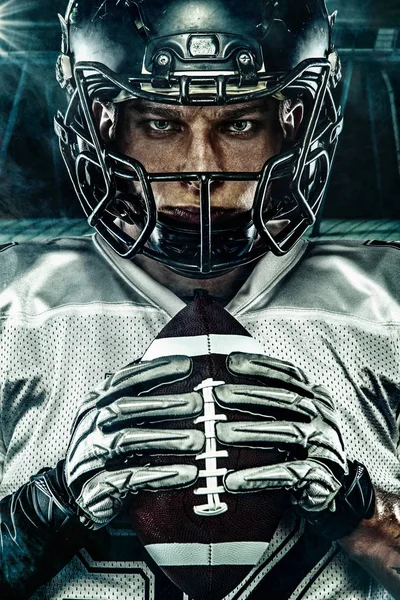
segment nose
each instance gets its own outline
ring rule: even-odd
[[[181,165],[180,171],[188,173],[205,173],[220,172],[223,170],[221,162],[221,156],[217,145],[214,141],[210,132],[206,129],[201,129],[197,131],[192,131],[189,142],[185,151],[184,159]],[[196,180],[191,182],[185,182],[182,184],[194,192],[198,192],[200,188],[200,181]],[[215,189],[224,183],[212,181],[210,186]]]

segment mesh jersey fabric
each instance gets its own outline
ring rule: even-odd
[[[29,242],[0,249],[0,338],[1,426],[0,435],[1,497],[13,492],[44,466],[53,466],[65,455],[72,421],[82,399],[101,379],[141,356],[162,328],[184,305],[183,301],[148,276],[132,262],[118,258],[95,236],[80,238],[62,238],[39,243]],[[398,417],[400,401],[400,280],[397,276],[400,251],[388,245],[366,246],[356,242],[302,242],[281,259],[268,254],[257,265],[248,280],[226,308],[262,344],[267,354],[295,363],[315,381],[328,387],[337,405],[349,458],[356,458],[367,466],[374,484],[387,492],[400,493],[400,470],[397,452],[399,440]],[[320,543],[304,533],[304,524],[289,514],[280,524],[263,558],[242,584],[225,598],[229,600],[288,599],[383,600],[392,597],[335,544]],[[83,549],[52,581],[38,589],[33,600],[183,600],[187,597],[173,587],[146,556],[122,517],[100,534],[92,547]]]

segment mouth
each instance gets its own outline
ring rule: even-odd
[[[197,207],[188,206],[182,207],[177,207],[166,208],[162,212],[163,219],[184,225],[200,225],[201,221],[200,209]],[[234,209],[211,208],[211,223],[229,220],[238,215],[240,212]]]

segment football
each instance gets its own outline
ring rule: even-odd
[[[226,493],[223,486],[223,475],[226,471],[282,462],[288,455],[277,450],[229,447],[219,444],[215,434],[215,424],[220,417],[234,421],[255,420],[262,417],[252,414],[225,409],[218,405],[213,394],[213,386],[223,383],[250,383],[230,373],[226,365],[227,355],[233,351],[263,353],[262,347],[222,306],[201,295],[174,317],[160,333],[147,350],[142,361],[168,355],[190,355],[193,361],[193,371],[186,380],[158,388],[151,393],[179,393],[197,390],[204,396],[204,414],[191,421],[165,421],[158,426],[169,428],[202,428],[206,438],[206,446],[199,455],[182,457],[159,455],[151,459],[152,464],[168,464],[188,462],[199,467],[199,478],[193,486],[177,490],[138,494],[132,504],[131,515],[132,525],[138,537],[153,559],[174,583],[193,600],[221,600],[241,582],[262,557],[283,513],[288,505],[288,494],[283,491],[267,491],[239,494]]]

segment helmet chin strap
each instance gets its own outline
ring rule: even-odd
[[[210,228],[209,244],[209,253],[202,251],[204,241],[198,228],[173,223],[166,220],[159,219],[147,243],[148,252],[145,247],[143,253],[151,256],[154,251],[161,259],[165,256],[169,260],[165,262],[167,267],[183,276],[199,279],[208,279],[220,276],[231,271],[236,267],[232,263],[232,257],[239,258],[251,250],[257,238],[257,231],[248,215],[247,217],[233,225],[231,221]],[[216,268],[215,270],[210,267],[209,262]],[[203,258],[207,256],[207,262]]]
[[[174,265],[169,261],[164,263],[169,269],[185,277],[199,279],[208,279],[215,278],[230,272],[237,266],[231,263],[232,255],[239,258],[249,252],[250,252],[257,240],[258,235],[255,227],[251,220],[247,220],[235,229],[230,228],[214,230],[211,235],[211,256],[213,265],[219,265],[218,270],[214,271],[206,271],[199,260],[201,256],[201,241],[199,241],[199,230],[180,227],[161,221],[157,224],[149,239],[147,246],[151,252],[155,252],[159,255],[174,259]],[[283,219],[268,222],[268,229],[272,235],[278,235],[291,221]],[[230,265],[224,269],[221,265],[225,262]],[[194,269],[198,264],[201,269]],[[146,248],[143,253],[147,255]],[[257,256],[252,259],[257,260]]]

